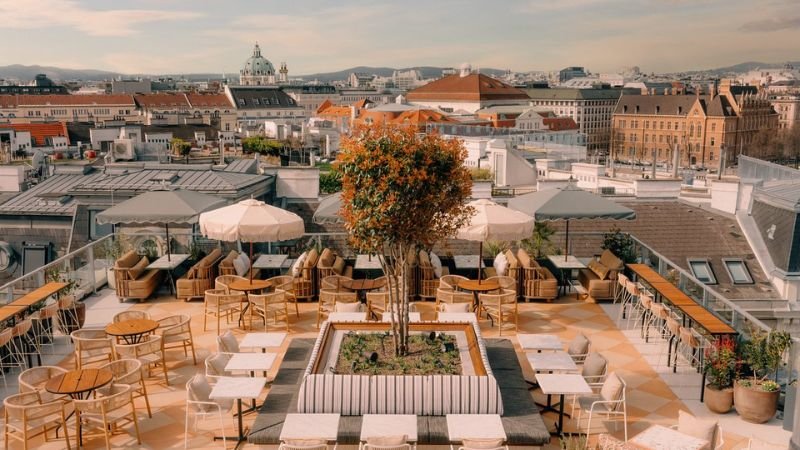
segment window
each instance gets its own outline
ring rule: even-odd
[[[742,259],[734,258],[724,258],[723,261],[727,272],[734,284],[753,284],[753,280],[745,263]]]
[[[701,282],[705,284],[717,284],[717,282],[708,260],[699,258],[697,259],[688,259],[689,266],[695,278],[697,278]]]

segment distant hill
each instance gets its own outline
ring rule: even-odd
[[[744,73],[761,68],[762,69],[774,69],[783,67],[787,62],[777,63],[769,63],[750,61],[729,66],[711,69],[687,71],[689,73],[706,72],[710,72],[716,75],[723,75],[729,73]],[[788,64],[798,67],[800,66],[800,61],[789,61]]]
[[[385,77],[391,76],[395,70],[403,71],[415,69],[420,71],[423,78],[437,78],[441,76],[443,67],[425,66],[421,66],[397,69],[388,67],[359,66],[335,72],[318,73],[299,76],[307,81],[311,81],[315,80],[326,83],[336,81],[343,81],[347,79],[352,72],[363,73]],[[505,73],[505,70],[489,68],[481,68],[479,72],[492,76],[499,76]]]
[[[45,74],[50,78],[57,81],[78,80],[97,81],[114,78],[123,74],[107,71],[87,69],[68,69],[49,66],[44,66],[34,65],[30,66],[15,64],[14,65],[0,66],[0,78],[14,78],[22,81],[33,80],[36,74]]]

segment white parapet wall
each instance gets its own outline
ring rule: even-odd
[[[739,183],[730,181],[715,181],[711,181],[711,207],[720,211],[731,214],[735,214],[738,205],[739,189]]]
[[[670,180],[637,179],[633,181],[634,191],[637,198],[676,198],[680,195],[681,189],[681,180],[678,179]]]
[[[268,169],[264,172],[276,175],[276,196],[293,199],[310,199],[317,200],[319,197],[319,169],[312,167],[282,167]]]
[[[0,192],[21,192],[25,179],[24,166],[20,165],[7,165],[5,166],[0,166]]]

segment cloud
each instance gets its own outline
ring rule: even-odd
[[[796,16],[792,17],[783,17],[760,20],[752,21],[744,23],[740,28],[741,30],[749,32],[767,32],[791,29],[800,29],[800,16]]]
[[[202,14],[188,11],[159,10],[149,9],[129,9],[99,10],[86,8],[74,0],[26,0],[23,4],[17,0],[0,0],[0,16],[5,27],[15,29],[37,29],[59,27],[68,27],[79,31],[91,36],[129,36],[139,32],[138,25],[154,22],[190,20],[203,16]]]

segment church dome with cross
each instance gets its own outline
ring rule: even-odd
[[[240,85],[248,86],[269,85],[275,84],[276,80],[276,73],[273,65],[269,60],[262,56],[260,47],[257,42],[254,47],[252,56],[248,58],[240,72]]]

